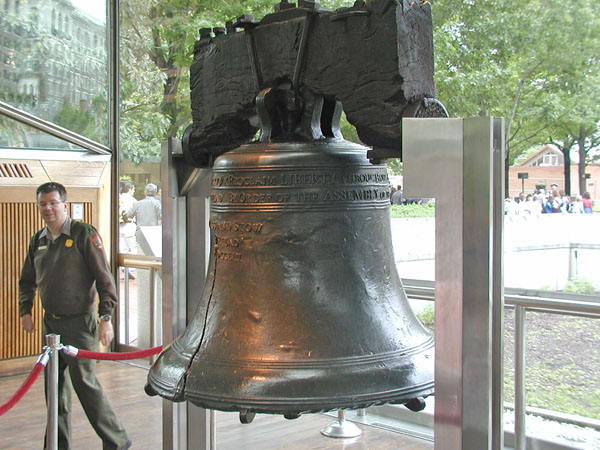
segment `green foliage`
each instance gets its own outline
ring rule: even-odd
[[[362,144],[358,135],[356,129],[347,119],[345,113],[342,113],[342,116],[340,120],[340,129],[344,138],[348,141],[357,143]]]
[[[596,291],[592,283],[586,279],[582,277],[576,277],[567,281],[563,289],[566,292],[578,293],[583,294],[592,294]]]
[[[390,211],[391,213],[391,218],[416,218],[435,217],[435,205],[432,201],[424,204],[391,205]]]
[[[92,115],[89,111],[77,108],[66,103],[56,114],[53,121],[58,125],[77,133],[91,138],[95,138],[95,132],[94,119]]]
[[[435,73],[438,97],[447,107],[452,116],[463,117],[482,115],[504,117],[506,122],[507,162],[511,164],[521,152],[553,140],[565,142],[577,131],[586,153],[597,143],[591,137],[597,134],[600,80],[600,16],[597,12],[597,0],[566,2],[559,0],[535,0],[515,5],[501,0],[431,0],[434,23]],[[120,3],[121,17],[122,149],[124,158],[137,162],[158,157],[161,141],[168,137],[179,137],[191,120],[189,101],[189,67],[199,28],[222,26],[225,21],[249,12],[259,19],[272,10],[274,0],[124,0]],[[342,119],[342,131],[346,139],[359,143],[355,129]],[[320,6],[331,9],[354,4],[346,0],[323,0]],[[389,161],[389,167],[392,174],[401,173],[400,161]],[[584,124],[585,135],[581,138],[577,125]]]
[[[553,141],[566,142],[579,139],[585,147],[584,154],[599,144],[590,137],[598,133],[600,85],[600,17],[596,0],[583,0],[576,3],[559,0],[535,0],[517,5],[500,0],[431,0],[434,21],[435,75],[439,99],[445,104],[451,115],[461,117],[487,115],[505,118],[505,139],[507,146],[507,163],[512,164],[517,156],[528,148]]]
[[[420,311],[416,313],[417,318],[421,321],[423,325],[428,326],[434,326],[434,303],[430,302]]]
[[[256,20],[271,12],[275,2],[271,0],[124,0],[120,2],[121,20],[121,92],[122,106],[120,122],[121,136],[121,158],[138,163],[159,158],[162,141],[169,137],[180,137],[187,126],[192,121],[189,97],[189,67],[192,61],[194,44],[198,37],[198,29],[223,26],[227,20],[234,19],[245,13],[253,14]],[[351,0],[330,0],[321,2],[321,7],[332,8],[353,5]],[[346,124],[344,132],[349,140],[357,139],[356,132]]]

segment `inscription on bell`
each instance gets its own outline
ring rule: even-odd
[[[321,185],[334,184],[336,181],[336,174],[334,173],[320,172],[322,173],[314,172],[309,173],[285,173],[281,174],[282,178],[281,184],[285,186],[314,185]]]
[[[210,220],[209,225],[211,231],[228,231],[253,233],[260,234],[264,225],[265,224],[258,222],[253,223],[249,222],[228,221],[218,222]]]
[[[238,252],[225,252],[218,249],[215,250],[215,255],[217,259],[228,261],[242,261],[242,254]]]
[[[211,185],[216,188],[223,187],[289,187],[312,186],[332,186],[336,184],[389,184],[389,179],[387,174],[377,170],[364,170],[351,173],[347,173],[332,171],[288,172],[270,175],[259,174],[247,175],[234,175],[230,174],[221,176],[214,176],[211,180]]]
[[[211,185],[214,187],[229,186],[233,187],[254,186],[275,186],[279,184],[279,177],[275,175],[241,176],[229,175],[216,177],[211,178]]]
[[[225,237],[216,235],[215,237],[216,245],[220,247],[239,247],[243,241],[244,240],[243,236],[241,237]]]
[[[369,200],[380,200],[389,198],[389,192],[387,189],[383,190],[377,189],[364,189],[362,190],[333,190],[325,192],[324,197],[324,201],[346,201]]]

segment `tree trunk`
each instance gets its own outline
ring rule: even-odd
[[[587,190],[585,174],[586,164],[586,157],[587,155],[585,146],[586,132],[585,127],[581,124],[579,131],[579,135],[577,139],[579,156],[578,172],[579,182],[579,192],[582,196]]]
[[[506,145],[504,161],[504,179],[505,177],[504,184],[504,198],[509,198],[509,170],[510,166],[509,157],[509,150],[508,145]]]
[[[570,197],[571,194],[571,182],[570,167],[571,163],[570,156],[570,148],[561,148],[560,149],[563,154],[564,160],[563,168],[564,172],[564,180],[565,194]]]

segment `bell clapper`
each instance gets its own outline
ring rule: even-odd
[[[426,406],[424,398],[420,397],[415,397],[417,398],[412,399],[403,405],[406,407],[410,410],[414,412],[418,412],[423,410]]]
[[[331,423],[327,426],[321,430],[321,434],[328,437],[337,438],[352,438],[360,436],[362,433],[362,429],[352,422],[345,419],[345,414],[343,409],[338,409],[338,420]]]
[[[239,413],[240,422],[243,424],[249,424],[254,420],[256,413],[248,410],[242,409]]]

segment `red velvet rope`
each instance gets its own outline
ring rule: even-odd
[[[39,375],[43,370],[45,365],[41,362],[37,362],[28,377],[8,401],[1,405],[0,406],[0,416],[4,415],[7,412],[18,403],[27,392],[36,380]]]
[[[79,358],[93,359],[102,360],[125,360],[143,358],[160,353],[162,350],[162,346],[132,352],[116,353],[105,353],[95,352],[79,349],[78,350],[75,356]]]

